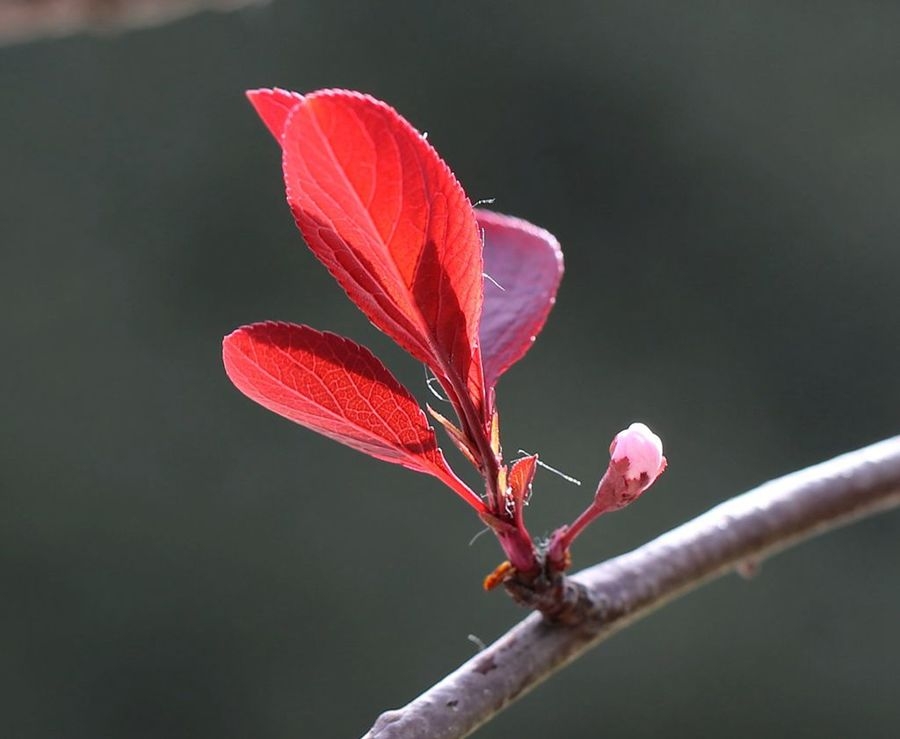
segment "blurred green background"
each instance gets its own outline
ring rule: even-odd
[[[430,137],[474,199],[495,197],[494,209],[526,217],[556,233],[564,247],[568,269],[554,313],[532,352],[499,385],[506,451],[524,448],[587,483],[580,489],[540,472],[528,519],[537,534],[568,520],[586,503],[614,432],[637,419],[663,435],[671,469],[640,503],[597,524],[575,548],[576,568],[627,550],[759,482],[900,431],[900,10],[895,3],[276,2],[230,14],[201,14],[167,26],[111,36],[81,36],[0,47],[0,289],[3,359],[0,363],[0,735],[13,738],[356,737],[383,711],[404,703],[475,652],[469,633],[489,642],[523,615],[502,593],[482,594],[479,581],[502,557],[489,536],[468,545],[480,526],[469,510],[434,480],[376,462],[263,411],[235,392],[221,370],[220,339],[238,324],[264,319],[291,320],[346,334],[371,347],[425,400],[423,371],[369,325],[304,248],[284,201],[277,148],[242,96],[245,88],[276,85],[304,91],[336,85],[368,91],[390,102]],[[895,513],[831,534],[769,562],[752,583],[729,577],[677,602],[596,649],[482,730],[480,737],[900,737],[900,517]]]

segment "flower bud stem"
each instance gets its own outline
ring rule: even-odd
[[[576,518],[570,525],[561,527],[552,533],[546,554],[546,561],[549,568],[560,572],[566,570],[571,558],[567,554],[571,545],[580,533],[598,517],[606,511],[598,506],[595,501]]]
[[[653,482],[646,474],[637,479],[628,478],[625,473],[628,469],[628,460],[624,459],[611,462],[599,483],[592,502],[569,526],[561,527],[552,535],[546,551],[546,560],[549,567],[561,572],[568,566],[570,559],[567,553],[574,540],[599,516],[626,506],[641,494]]]

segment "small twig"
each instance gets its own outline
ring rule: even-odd
[[[869,515],[900,506],[900,435],[769,482],[730,500],[633,551],[577,573],[572,578],[585,588],[590,604],[589,617],[577,627],[550,625],[536,612],[402,709],[384,712],[363,739],[458,739],[469,735],[518,698],[590,648],[664,604],[714,578],[735,570],[739,571],[805,539]]]

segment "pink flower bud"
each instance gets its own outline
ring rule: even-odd
[[[628,481],[641,481],[645,487],[654,481],[665,468],[666,464],[661,439],[642,423],[633,423],[626,429],[617,434],[610,447],[611,463],[617,467],[627,465],[621,472]]]
[[[642,495],[665,469],[667,464],[660,438],[643,423],[634,423],[614,437],[610,447],[610,462],[598,486],[591,504],[569,527],[562,527],[552,534],[547,550],[547,560],[551,567],[563,572],[569,565],[569,547],[576,537],[594,520],[601,515],[624,508]]]

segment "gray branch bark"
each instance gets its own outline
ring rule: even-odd
[[[216,10],[227,11],[265,0],[0,0],[0,45],[29,41],[46,37],[57,37],[82,32],[111,32],[126,29],[158,25],[180,17],[204,10]]]
[[[677,597],[732,570],[755,569],[762,560],[801,541],[866,516],[900,506],[900,435],[774,480],[730,500],[633,551],[577,573],[572,577],[586,587],[590,601],[588,619],[576,627],[551,625],[535,612],[492,644],[403,708],[383,713],[363,739],[455,739],[465,737],[559,669],[616,632]]]

